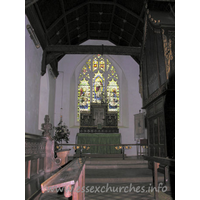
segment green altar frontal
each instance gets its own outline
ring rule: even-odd
[[[113,144],[120,145],[121,143],[121,134],[119,133],[77,133],[77,144]],[[83,148],[82,153],[99,154],[121,154],[121,150],[117,150],[116,151],[115,146],[89,146],[91,147],[87,150],[84,149]],[[78,149],[76,153],[79,153]]]

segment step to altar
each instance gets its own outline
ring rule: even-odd
[[[73,156],[74,158],[79,157],[94,158],[121,158],[122,159],[123,158],[123,154],[91,154],[93,153],[89,154],[85,153],[87,154],[82,153],[84,154],[79,155],[81,154],[74,154]],[[126,154],[124,154],[125,159],[126,158]]]
[[[148,162],[145,160],[139,159],[135,156],[136,157],[128,157],[124,160],[117,158],[87,158],[86,165],[86,184],[95,183],[153,183],[152,174],[152,170],[148,169]],[[158,181],[160,182],[164,182],[164,175],[160,173],[158,173]]]
[[[117,158],[105,158],[107,157],[103,158],[87,158],[86,163],[86,165],[90,164],[97,165],[109,164],[110,165],[119,164],[123,165],[132,164],[148,164],[148,161],[141,159],[140,160],[137,156],[134,156],[130,157],[125,157],[125,160]],[[110,155],[109,153],[108,155]]]

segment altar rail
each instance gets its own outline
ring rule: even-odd
[[[118,150],[122,152],[122,157],[124,161],[125,158],[125,150],[128,150],[132,148],[132,146],[136,146],[140,148],[140,155],[142,155],[141,148],[142,146],[145,150],[145,151],[143,155],[145,154],[146,156],[148,153],[148,145],[146,144],[59,144],[59,146],[73,146],[74,149],[79,149],[80,151],[78,152],[80,152],[79,156],[82,157],[82,150],[85,149],[86,149],[91,146],[113,146]]]
[[[156,200],[160,199],[158,197],[158,169],[160,165],[164,165],[165,167],[165,175],[164,180],[165,178],[165,184],[170,191],[171,191],[171,195],[174,200],[175,198],[175,161],[176,160],[167,158],[152,156],[145,156],[144,154],[143,158],[148,161],[153,162],[152,174],[153,178],[154,188],[156,188],[154,191],[154,197]]]

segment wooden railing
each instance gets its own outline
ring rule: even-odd
[[[67,146],[71,146],[75,149],[81,150],[78,152],[80,152],[79,157],[82,157],[82,152],[83,148],[84,150],[88,148],[88,147],[90,148],[92,146],[114,146],[115,148],[115,149],[123,151],[122,152],[122,157],[124,161],[125,157],[125,150],[128,150],[132,148],[132,146],[136,146],[140,148],[140,152],[141,150],[141,145],[144,149],[148,149],[148,145],[142,144],[60,144],[58,145]],[[147,151],[145,151],[145,155],[147,155]]]
[[[159,165],[164,165],[165,167],[165,185],[169,188],[170,188],[172,198],[175,199],[175,161],[176,160],[167,158],[152,156],[143,156],[144,159],[149,161],[153,162],[153,167],[152,171],[154,187],[155,188],[154,193],[154,197],[156,200],[160,199],[158,197],[158,171]]]
[[[44,182],[41,185],[41,190],[43,194],[41,196],[42,199],[49,199],[58,198],[57,195],[56,191],[60,190],[64,191],[64,196],[68,198],[72,196],[72,200],[84,200],[85,198],[85,193],[81,190],[85,188],[85,158],[76,158],[48,179]]]

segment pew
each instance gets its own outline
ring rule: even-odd
[[[85,187],[85,158],[76,158],[48,179],[41,184],[41,190],[42,194],[39,199],[42,200],[57,199],[58,197],[61,199],[66,199],[70,198],[73,200],[84,200],[85,198],[85,191],[84,193]],[[65,195],[61,197],[62,196],[58,193],[62,193]]]
[[[154,196],[155,200],[156,200],[160,199],[158,197],[158,173],[157,173],[160,166],[160,165],[165,166],[165,182],[166,186],[170,189],[171,193],[171,196],[173,200],[175,199],[175,159],[166,158],[153,156],[145,156],[143,155],[144,160],[147,160],[153,162],[152,174],[153,176],[153,184],[156,189],[155,191],[154,189]]]

